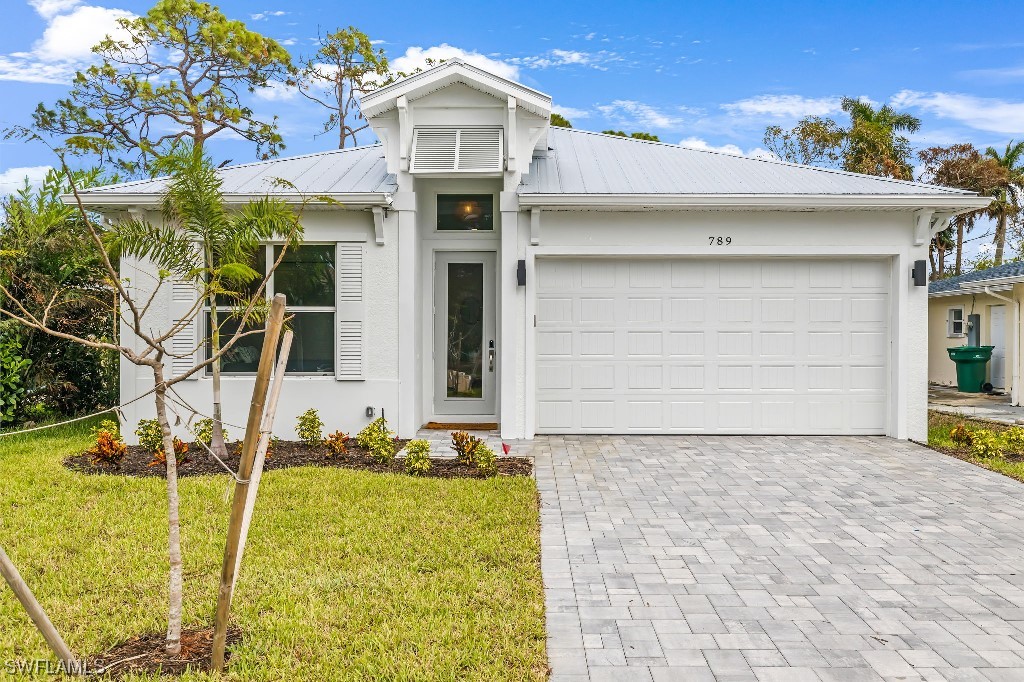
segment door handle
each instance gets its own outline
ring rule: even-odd
[[[494,340],[490,340],[489,343],[488,355],[489,361],[489,371],[494,372],[495,351]]]

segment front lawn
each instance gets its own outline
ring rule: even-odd
[[[1024,452],[1018,452],[1024,448],[1002,444],[1003,452],[1001,456],[980,456],[968,444],[955,442],[951,434],[958,425],[962,425],[969,431],[989,431],[998,436],[1004,434],[1012,427],[1001,424],[930,411],[928,419],[928,445],[934,449],[1024,482]]]
[[[539,522],[536,486],[531,478],[429,479],[337,469],[304,467],[266,472],[232,612],[245,637],[229,661],[228,680],[374,680],[378,679],[511,680],[546,678],[543,592],[539,564]],[[166,506],[164,480],[78,474],[61,467],[61,459],[89,445],[88,425],[0,439],[0,540],[74,652],[95,655],[132,636],[166,628]],[[207,625],[212,621],[228,514],[226,475],[180,479],[185,580],[185,628]],[[0,580],[0,671],[8,658],[53,658],[9,589]],[[182,679],[210,679],[208,675],[190,674]]]

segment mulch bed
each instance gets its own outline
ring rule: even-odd
[[[181,651],[173,656],[165,651],[166,633],[151,633],[132,638],[89,660],[89,670],[101,670],[115,680],[133,674],[145,673],[152,675],[180,675],[188,671],[210,670],[212,654],[213,626],[199,629],[183,630],[181,634]],[[241,640],[241,630],[236,627],[229,627],[227,634],[226,659],[230,658],[231,648]]]
[[[335,467],[385,473],[405,474],[403,458],[398,458],[390,464],[379,463],[353,441],[348,444],[349,453],[334,457],[324,446],[310,447],[300,442],[278,441],[265,461],[265,471],[301,466]],[[71,470],[88,474],[107,474],[143,477],[166,477],[166,470],[163,465],[149,466],[153,461],[152,453],[139,446],[129,446],[127,455],[117,464],[93,464],[91,457],[85,452],[70,456],[64,460],[64,465]],[[178,476],[183,477],[226,473],[224,469],[199,445],[191,442],[184,464],[179,459]],[[435,478],[487,478],[474,467],[449,458],[432,457],[431,470],[422,477]],[[498,476],[532,476],[533,462],[529,458],[500,456],[497,460]],[[240,459],[240,447],[233,444],[228,446],[229,456],[224,462],[237,472]],[[398,441],[399,450],[409,441]]]

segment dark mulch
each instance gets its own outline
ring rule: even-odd
[[[89,670],[102,670],[116,680],[134,673],[180,675],[189,670],[209,670],[212,657],[213,626],[199,629],[183,630],[181,636],[181,652],[172,655],[165,652],[166,633],[151,633],[132,638],[89,660]],[[241,631],[236,627],[228,628],[226,658],[230,658],[231,648],[241,640]]]
[[[324,446],[310,447],[300,442],[280,441],[275,444],[265,463],[265,471],[300,466],[333,467],[387,473],[405,473],[404,460],[398,457],[391,465],[378,463],[352,440],[349,444],[349,454],[334,457]],[[117,464],[93,464],[90,456],[85,452],[67,457],[63,463],[69,469],[88,474],[109,474],[142,477],[166,477],[166,470],[163,465],[149,466],[153,461],[152,453],[139,446],[129,446],[127,455]],[[178,464],[178,475],[182,477],[225,473],[224,469],[199,445],[191,443],[185,461]],[[474,467],[451,459],[433,457],[430,471],[423,477],[440,478],[485,478],[486,476]],[[527,458],[498,456],[498,476],[530,476],[534,473],[532,460]],[[225,463],[237,472],[240,459],[240,447],[231,444]],[[408,441],[399,441],[398,446],[400,450]]]

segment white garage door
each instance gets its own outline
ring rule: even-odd
[[[541,433],[668,433],[885,434],[886,428],[887,360],[889,352],[889,266],[885,260],[854,260],[538,259],[536,337],[537,431]]]

